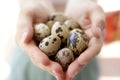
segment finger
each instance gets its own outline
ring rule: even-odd
[[[66,80],[73,80],[74,77],[78,72],[82,67],[83,69],[83,65],[79,64],[77,60],[77,58],[75,61],[70,64],[66,73]]]
[[[37,62],[35,64],[39,66],[39,63],[41,65],[45,65],[46,66],[50,64],[49,58],[35,45],[34,41],[32,41],[28,44],[24,43],[22,46],[22,48],[27,55],[33,60],[35,61],[33,62]]]
[[[31,15],[33,18],[33,22],[36,23],[47,21],[45,20],[47,19],[49,15],[52,15],[50,14],[54,12],[54,9],[50,3],[47,5],[49,5],[49,9],[48,6],[44,5],[47,4],[43,1],[39,2],[41,3],[37,3],[35,4],[31,3],[27,5],[26,4],[22,10],[22,12],[25,12],[23,14],[27,13],[28,14],[33,14]],[[48,2],[49,2],[49,1],[48,0]]]
[[[29,56],[30,56],[31,60],[34,60],[34,62],[39,63],[45,65],[47,65],[49,62],[49,60],[44,53],[42,53],[32,40],[33,34],[33,13],[32,13],[28,11],[26,12],[22,11],[20,14],[17,26],[16,39],[16,41],[19,46],[23,51],[24,52]]]
[[[48,6],[44,5],[47,4],[43,2],[45,1],[41,2],[40,5],[38,2],[37,5],[33,5],[31,9],[29,8],[31,7],[27,7],[28,10],[32,13],[33,13],[33,15],[34,23],[38,23],[46,21],[50,15],[54,12],[54,8],[51,6],[53,5],[49,6],[49,9]],[[48,3],[48,5],[49,5],[49,4]]]
[[[85,13],[79,17],[78,20],[77,20],[83,30],[85,30],[89,28],[91,27],[87,26],[91,24],[91,21],[89,19],[89,14],[87,13]]]
[[[91,39],[90,42],[88,49],[83,52],[73,63],[72,62],[68,68],[67,73],[67,80],[73,79],[74,77],[78,72],[80,70],[87,64],[90,60],[100,52],[100,49],[102,45],[101,40],[98,40],[98,39],[94,37],[94,38]]]
[[[33,33],[33,27],[34,25],[33,24],[41,22],[46,20],[50,13],[45,10],[43,6],[40,7],[36,6],[32,7],[34,6],[28,6],[30,7],[26,6],[25,8],[21,10],[20,15],[18,21],[17,28],[17,32],[15,33],[17,33],[16,37],[16,41],[20,43],[23,42],[28,42],[32,39]]]
[[[33,17],[34,15],[34,21],[35,25],[37,23],[43,22],[47,20],[48,16],[50,16],[51,12],[48,11],[50,10],[46,10],[45,7],[41,6],[42,7],[38,7],[33,10],[32,10],[34,14]]]
[[[101,30],[100,27],[92,27],[91,29],[92,33],[92,37],[93,36],[97,38],[101,39],[101,41],[103,41],[105,36],[105,30]]]
[[[33,31],[32,22],[32,17],[30,15],[26,14],[22,14],[22,13],[21,11],[18,21],[17,27],[16,30],[17,28],[16,32],[16,36],[14,37],[16,37],[16,41],[18,44],[19,45],[22,43],[26,43],[30,42],[31,39],[33,35]]]
[[[93,31],[94,29],[93,33],[95,31],[96,32],[93,34],[97,37],[99,37],[99,34],[97,32],[96,34],[97,30],[96,28],[96,31],[95,30],[96,27],[98,27],[98,30],[99,28],[102,32],[103,34],[105,27],[105,14],[101,7],[97,6],[97,8],[93,10],[91,10],[90,14],[90,18],[92,23]]]
[[[50,66],[52,70],[52,74],[56,77],[57,80],[65,80],[65,74],[60,64],[57,63],[52,61],[51,64],[51,66]]]
[[[103,41],[100,39],[96,39],[98,38],[93,37],[89,42],[88,48],[78,57],[78,61],[81,65],[85,65],[86,64],[94,57],[99,53],[103,44],[102,45]]]

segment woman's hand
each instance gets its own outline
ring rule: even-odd
[[[74,77],[78,72],[80,70],[92,59],[100,52],[103,42],[104,38],[104,34],[105,20],[105,15],[101,7],[94,2],[90,0],[70,0],[67,6],[65,14],[67,15],[65,16],[71,17],[77,21],[78,21],[78,22],[82,27],[82,28],[85,32],[89,38],[90,39],[89,42],[88,47],[75,61],[70,64],[66,73],[67,80],[72,80]]]
[[[54,12],[54,10],[51,4],[50,3],[51,2],[45,2],[50,0],[28,0],[28,3],[27,0],[25,0],[26,2],[21,7],[21,9],[18,21],[17,27],[16,38],[16,42],[21,49],[28,55],[35,65],[42,69],[47,71],[57,78],[58,80],[62,80],[66,79],[64,78],[65,76],[61,66],[57,63],[52,61],[41,51],[40,50],[35,44],[35,43],[32,38],[33,38],[33,34],[34,32],[33,28],[34,24],[39,23],[45,21],[50,14]],[[46,5],[46,3],[49,3],[49,4]]]

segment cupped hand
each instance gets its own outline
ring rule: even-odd
[[[45,5],[45,3],[43,2],[37,3],[39,2],[33,3],[35,2],[30,2],[32,3],[29,3],[23,6],[21,9],[18,21],[16,33],[16,42],[21,49],[27,54],[34,64],[40,68],[42,68],[42,69],[47,71],[57,78],[57,80],[62,80],[66,79],[64,78],[65,76],[61,66],[57,63],[50,60],[36,45],[32,38],[33,38],[33,34],[34,32],[33,28],[34,24],[42,22],[46,20],[49,15],[53,12],[54,12],[54,9],[49,5]]]
[[[70,64],[66,73],[66,75],[67,79],[65,80],[72,80],[78,72],[82,69],[83,69],[83,67],[99,53],[103,44],[104,36],[105,19],[105,15],[103,9],[96,3],[90,0],[70,0],[70,1],[67,6],[65,13],[65,15],[74,19],[81,25],[81,27],[85,32],[89,38],[89,42],[88,47],[75,61]]]

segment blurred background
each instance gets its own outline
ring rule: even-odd
[[[106,29],[106,33],[105,37],[104,44],[100,53],[97,57],[98,57],[99,61],[100,75],[100,79],[98,80],[120,80],[120,1],[118,0],[98,0],[98,4],[102,6],[106,14],[106,23],[107,21]],[[0,80],[5,80],[9,74],[10,70],[10,68],[9,63],[12,51],[13,48],[15,44],[14,41],[15,30],[17,21],[18,15],[20,9],[19,8],[18,0],[0,0]],[[58,3],[59,4],[55,5],[57,9],[61,10],[62,12],[62,8],[58,5],[60,5],[58,1]],[[59,0],[63,6],[64,6],[64,4],[65,0]],[[58,0],[53,0],[53,1],[55,4]]]

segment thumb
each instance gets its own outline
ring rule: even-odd
[[[19,17],[17,27],[16,34],[15,39],[16,37],[16,42],[19,46],[20,45],[23,43],[28,43],[32,40],[33,32],[32,21],[32,17],[28,15],[24,15],[26,14],[22,15],[22,13]]]
[[[105,22],[105,14],[101,7],[97,7],[99,8],[95,10],[90,13],[91,14],[90,18],[92,23],[93,34],[98,38],[100,37],[100,32],[104,34],[101,34],[104,36]]]

